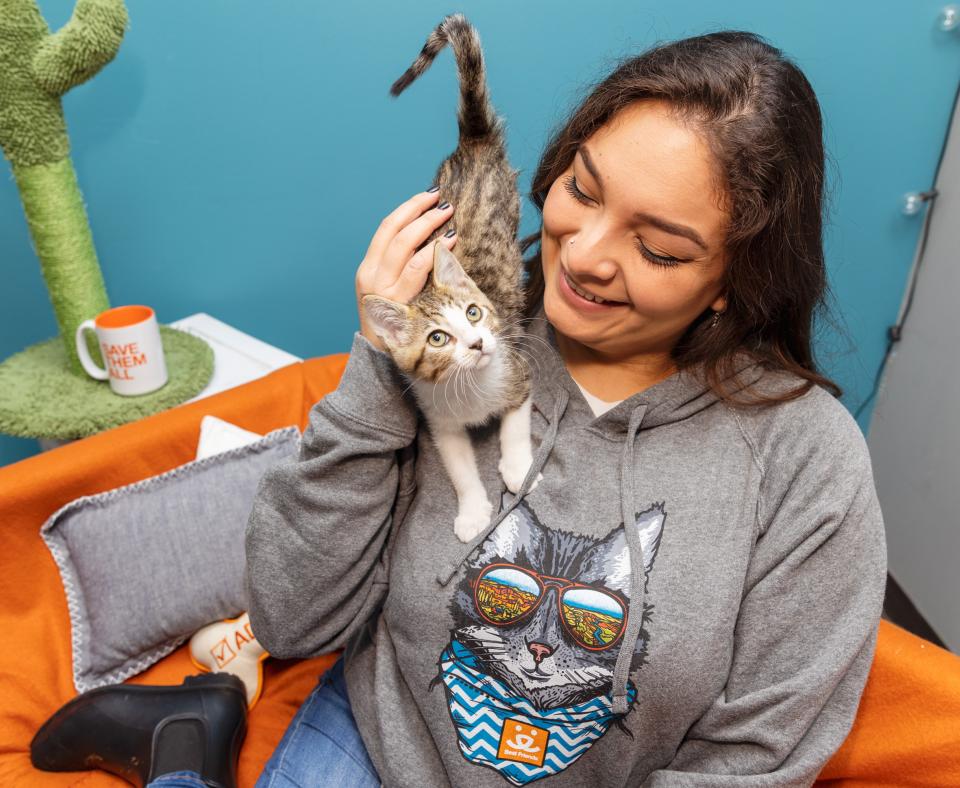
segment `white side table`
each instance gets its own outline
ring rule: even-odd
[[[214,370],[210,382],[199,394],[181,404],[186,404],[254,380],[282,367],[302,361],[302,359],[243,332],[205,313],[197,313],[168,324],[173,327],[204,339],[214,351]],[[39,442],[41,450],[46,451],[73,441],[41,438]]]
[[[171,326],[202,338],[213,348],[215,356],[213,376],[207,386],[197,395],[186,402],[191,402],[254,380],[282,367],[302,361],[302,359],[253,337],[205,313],[198,313],[170,323]]]

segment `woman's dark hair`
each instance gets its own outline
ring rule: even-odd
[[[799,68],[756,34],[739,31],[722,31],[664,44],[624,61],[590,93],[547,145],[532,180],[531,199],[541,212],[550,186],[569,167],[580,145],[620,110],[641,99],[659,99],[671,103],[679,119],[698,131],[716,160],[718,188],[729,216],[726,239],[727,265],[724,282],[727,305],[722,318],[711,328],[709,309],[688,328],[671,353],[678,370],[700,365],[708,385],[728,403],[740,405],[769,404],[797,398],[818,383],[838,397],[842,390],[817,370],[810,343],[814,314],[824,306],[827,287],[822,238],[822,218],[825,162],[820,108],[813,89]],[[800,376],[802,383],[788,391],[762,395],[743,389],[751,398],[733,396],[739,383],[730,384],[736,354],[745,353],[769,368]],[[544,293],[540,247],[526,262],[528,314],[536,311]],[[524,252],[540,240],[540,232],[523,239]]]

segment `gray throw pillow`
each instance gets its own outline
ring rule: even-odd
[[[78,498],[59,509],[42,526],[41,533],[60,570],[70,614],[74,684],[79,692],[125,680],[163,658],[204,625],[219,619],[235,616],[246,610],[244,533],[260,478],[271,467],[298,453],[301,431],[295,426],[274,430],[253,443],[190,462],[159,475],[94,495]]]

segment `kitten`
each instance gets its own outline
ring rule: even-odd
[[[457,255],[434,241],[447,229],[441,226],[426,243],[434,243],[434,267],[425,289],[409,304],[399,304],[378,296],[366,295],[361,302],[373,328],[402,372],[412,380],[412,388],[458,497],[458,513],[454,523],[455,535],[464,542],[472,541],[489,524],[492,508],[478,471],[467,429],[500,415],[501,476],[510,492],[517,493],[532,461],[530,430],[530,377],[519,346],[523,334],[520,323],[524,305],[521,252],[517,238],[520,203],[515,173],[507,159],[502,123],[489,102],[482,51],[477,33],[461,14],[447,16],[431,34],[417,59],[390,89],[395,97],[423,73],[446,43],[451,44],[457,64],[461,90],[458,113],[459,139],[457,149],[440,165],[435,182],[443,198],[456,205]]]

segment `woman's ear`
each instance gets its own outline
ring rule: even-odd
[[[725,311],[727,307],[727,299],[725,295],[720,295],[711,305],[711,309],[715,312],[721,313]]]

